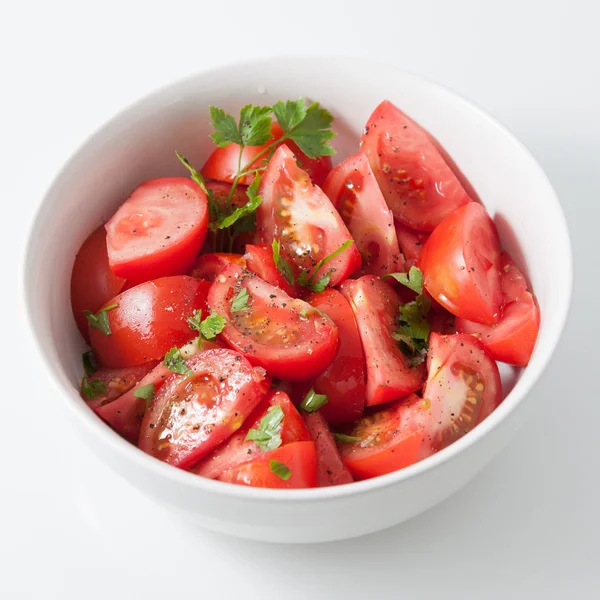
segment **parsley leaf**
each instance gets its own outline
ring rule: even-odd
[[[284,464],[276,460],[272,459],[269,462],[269,467],[272,473],[273,473],[281,479],[284,480],[288,480],[292,473],[290,469]]]
[[[283,257],[281,255],[280,251],[281,249],[279,240],[274,240],[272,244],[273,259],[276,267],[285,279],[291,286],[295,285],[294,275],[293,270],[289,262]]]
[[[295,142],[302,151],[310,158],[317,158],[323,156],[330,156],[335,154],[335,150],[327,143],[336,136],[330,128],[334,117],[324,108],[320,108],[319,103],[314,102],[308,108],[304,119],[294,128],[288,133],[288,137]]]
[[[314,268],[312,275],[309,277],[308,272],[304,271],[298,276],[298,284],[302,286],[308,287],[315,292],[322,292],[329,284],[333,270],[331,270],[318,280],[314,281],[317,274],[322,267],[339,255],[354,243],[354,240],[350,239],[344,242],[339,248],[319,261]]]
[[[257,173],[252,183],[247,190],[248,202],[244,205],[235,209],[233,213],[221,219],[218,225],[218,229],[224,229],[230,227],[238,221],[254,213],[260,205],[262,201],[262,197],[257,193],[260,185],[260,177]]]
[[[97,365],[94,353],[90,350],[82,354],[82,362],[85,374],[89,376],[93,374],[97,369]]]
[[[285,102],[279,101],[273,105],[273,112],[285,135],[289,134],[297,126],[306,118],[307,112],[304,99],[301,98],[295,101],[289,100]]]
[[[328,400],[326,395],[322,394],[317,394],[313,388],[311,388],[300,405],[300,408],[306,412],[313,413],[319,409],[326,404]]]
[[[177,347],[174,347],[169,350],[165,356],[163,363],[170,371],[188,376],[189,377],[194,374],[188,366],[180,351]]]
[[[310,289],[315,292],[319,293],[325,290],[329,284],[331,276],[334,270],[331,270],[318,280],[316,282],[309,284]]]
[[[418,294],[422,294],[423,290],[423,276],[421,271],[417,266],[412,266],[409,270],[408,274],[406,273],[392,273],[384,275],[382,279],[393,278],[400,283],[404,285]]]
[[[88,310],[83,311],[87,318],[91,328],[100,330],[105,336],[111,335],[112,331],[111,330],[107,312],[119,306],[117,304],[113,304],[99,310],[96,314]]]
[[[202,310],[196,310],[191,317],[187,317],[187,322],[190,328],[194,331],[201,332]]]
[[[266,143],[271,137],[271,127],[272,121],[270,115],[272,111],[271,107],[264,107],[248,105],[241,109],[239,123],[239,132],[241,140],[241,144],[245,146],[260,146]]]
[[[212,127],[216,130],[210,135],[211,139],[220,147],[225,147],[230,143],[243,144],[243,140],[234,117],[221,109],[211,105],[209,109]]]
[[[261,450],[266,451],[277,449],[282,444],[282,440],[280,434],[284,417],[284,413],[280,405],[275,405],[270,407],[265,415],[260,421],[258,429],[250,429],[245,439],[255,441]]]
[[[231,306],[231,312],[238,312],[244,310],[249,310],[247,304],[249,296],[248,292],[246,288],[242,288],[233,300]]]
[[[421,294],[413,301],[399,306],[399,327],[391,336],[400,343],[400,347],[403,353],[410,359],[413,366],[421,363],[425,360],[428,349],[427,341],[430,331],[429,324],[426,317],[430,309],[431,304],[429,298]]]
[[[81,390],[84,396],[89,399],[93,399],[99,396],[106,395],[107,391],[106,385],[101,380],[96,380],[88,381],[88,377],[84,376],[82,381]]]
[[[151,383],[137,389],[133,392],[134,397],[144,399],[146,403],[146,409],[148,409],[155,395],[155,384]]]
[[[353,443],[362,441],[360,437],[359,437],[348,435],[341,433],[333,433],[333,436],[338,443],[342,443],[346,444],[349,443]]]
[[[222,332],[226,324],[226,319],[222,316],[214,312],[212,312],[209,316],[205,318],[200,325],[200,332],[203,338],[207,340],[214,340],[217,334]]]

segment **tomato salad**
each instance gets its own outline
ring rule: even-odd
[[[472,430],[499,405],[503,397],[497,360],[523,368],[532,356],[541,318],[533,293],[510,255],[502,249],[494,223],[482,205],[473,201],[427,131],[387,100],[377,107],[365,125],[357,153],[332,166],[332,116],[322,106],[299,99],[267,106],[244,106],[237,118],[211,105],[214,149],[199,171],[177,152],[190,177],[167,177],[144,182],[133,191],[108,222],[94,231],[79,249],[72,272],[71,297],[76,324],[91,350],[84,354],[81,394],[92,410],[121,436],[157,459],[199,476],[240,485],[274,488],[303,488],[345,484],[399,470],[438,452]]]

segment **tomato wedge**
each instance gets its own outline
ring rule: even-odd
[[[210,253],[201,255],[197,258],[192,267],[190,275],[195,278],[202,279],[206,281],[213,282],[218,274],[222,272],[231,264],[236,264],[242,267],[246,267],[246,261],[244,257],[238,254],[232,253]]]
[[[106,231],[103,224],[91,234],[82,245],[77,254],[73,267],[71,279],[71,301],[74,317],[78,328],[85,340],[89,343],[88,322],[83,310],[95,312],[105,303],[121,291],[126,282],[123,278],[115,276],[109,267],[106,239]]]
[[[430,234],[412,229],[396,221],[395,226],[399,246],[405,258],[405,267],[407,271],[412,266],[416,265],[421,254],[423,248]]]
[[[311,440],[306,426],[297,410],[287,394],[277,390],[273,390],[260,402],[238,431],[222,444],[202,459],[199,464],[194,467],[193,472],[199,475],[209,478],[216,478],[225,471],[248,461],[265,452],[255,441],[245,439],[250,429],[259,430],[261,421],[272,407],[280,406],[283,413],[283,418],[278,428],[278,434],[283,445],[295,442]]]
[[[314,442],[310,441],[291,443],[272,451],[265,453],[249,462],[233,468],[220,475],[219,480],[242,485],[265,488],[279,488],[284,489],[317,487],[317,459]]]
[[[325,487],[353,482],[354,480],[350,472],[344,464],[342,460],[331,432],[325,420],[321,414],[321,410],[311,414],[305,413],[303,416],[313,441],[314,441],[317,455],[317,467],[318,483],[319,487]]]
[[[334,358],[337,348],[338,338],[337,329],[331,320],[318,314],[304,301],[292,298],[280,289],[265,282],[253,274],[232,264],[226,271],[219,275],[210,289],[208,301],[211,310],[225,317],[227,323],[221,334],[228,344],[244,355],[252,364],[263,367],[273,377],[295,381],[311,379],[324,371]]]
[[[187,276],[177,276],[159,279],[141,284],[122,293],[106,303],[105,306],[118,305],[107,312],[111,335],[105,335],[101,330],[89,327],[91,345],[101,366],[117,368],[138,365],[149,361],[162,359],[167,351],[174,346],[181,346],[197,335],[189,326],[187,319],[197,310],[207,310],[207,299],[210,283]]]
[[[281,253],[291,264],[297,276],[302,271],[312,273],[318,262],[340,248],[344,243],[352,240],[350,233],[329,199],[318,187],[312,184],[308,175],[297,166],[293,153],[286,145],[282,145],[274,154],[262,179],[260,191],[262,202],[257,211],[257,223],[262,242],[269,245],[276,239],[281,242]],[[340,283],[360,267],[361,258],[355,244],[352,244],[324,266],[315,275],[316,280],[330,273],[329,284],[333,287]]]
[[[270,284],[280,288],[286,293],[291,296],[297,296],[296,290],[277,268],[273,258],[273,251],[272,247],[265,245],[247,245],[244,257],[248,269]]]
[[[139,446],[144,451],[163,461],[183,469],[191,467],[241,427],[244,421],[264,396],[260,384],[262,378],[240,354],[228,349],[215,349],[199,353],[186,360],[192,375],[174,374],[165,382],[146,413],[142,423]]]
[[[361,141],[361,149],[366,155],[388,205],[398,220],[409,227],[423,231],[432,231],[441,221],[458,208],[471,201],[452,169],[448,166],[428,133],[389,101],[384,101],[377,107],[365,126]]]
[[[404,270],[404,258],[400,252],[392,213],[387,206],[365,154],[360,152],[345,160],[332,170],[324,183],[323,190],[339,212],[354,239],[362,258],[362,273],[381,276],[387,274]]]
[[[357,479],[364,479],[386,474],[409,466],[417,461],[424,438],[424,426],[426,415],[422,399],[413,394],[405,398],[363,417],[349,435],[357,440],[340,444],[340,450],[344,463]]]
[[[108,256],[111,269],[116,275],[138,283],[162,277],[187,273],[201,248],[207,232],[208,222],[207,196],[196,183],[186,178],[162,178],[145,182],[136,189],[106,224]]]
[[[327,369],[314,380],[313,387],[318,393],[327,395],[328,401],[319,411],[330,424],[342,424],[356,422],[362,415],[364,406],[366,389],[365,382],[365,357],[355,316],[348,301],[338,290],[328,289],[323,292],[309,296],[307,302],[329,317],[335,324],[338,330],[339,345],[335,357]]]
[[[401,351],[396,341],[392,338],[392,334],[397,328],[398,307],[401,301],[393,288],[377,277],[368,275],[356,280],[348,280],[341,287],[341,291],[348,300],[355,314],[362,343],[366,358],[367,382],[366,387],[366,406],[372,406],[398,399],[421,388],[425,374],[424,365],[411,366],[408,359]]]
[[[540,325],[540,313],[534,298],[527,289],[527,285],[523,276],[508,253],[503,252],[501,256],[501,280],[503,295],[503,308],[502,317],[496,325],[488,326],[458,318],[456,323],[458,330],[462,333],[472,334],[480,340],[493,359],[517,366],[526,366],[534,349]]]
[[[443,306],[457,317],[489,325],[497,323],[501,317],[502,289],[500,278],[500,244],[495,225],[483,207],[475,202],[471,202],[455,211],[437,227],[426,242],[419,260],[419,266],[423,273],[424,284],[428,292]]]
[[[477,339],[470,335],[461,334],[444,336],[433,333],[429,337],[428,378],[423,393],[424,404],[428,412],[426,420],[426,440],[420,456],[426,456],[444,448],[466,434],[490,414],[502,402],[502,385],[497,365]]]

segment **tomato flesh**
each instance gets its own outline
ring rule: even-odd
[[[345,160],[334,168],[328,176],[323,189],[341,215],[354,239],[362,258],[362,274],[371,274],[379,276],[404,270],[404,258],[400,252],[392,213],[387,206],[365,154],[360,152]]]
[[[138,283],[162,277],[187,273],[201,248],[207,232],[208,222],[207,196],[196,183],[186,178],[162,178],[148,181],[140,185],[121,206],[106,224],[108,256],[111,269],[116,275]]]
[[[310,488],[317,487],[317,457],[314,443],[310,440],[286,445],[272,451],[265,453],[251,461],[230,469],[219,476],[219,480],[252,487],[290,489],[297,488]],[[289,478],[285,479],[273,472],[271,460],[281,464],[290,472]]]
[[[423,400],[414,394],[404,398],[363,417],[355,426],[350,435],[359,441],[340,444],[340,450],[344,463],[356,478],[364,479],[386,474],[409,466],[417,461],[424,438],[424,426],[426,413],[423,407]]]
[[[343,424],[355,422],[362,416],[364,406],[366,389],[365,380],[365,357],[355,317],[348,300],[337,290],[329,289],[306,298],[308,303],[329,317],[337,326],[339,343],[336,355],[327,369],[314,380],[313,386],[316,392],[327,396],[328,401],[319,411],[328,422],[334,424]]]
[[[288,395],[283,392],[275,390],[268,393],[266,397],[260,402],[238,431],[222,444],[201,460],[199,464],[194,467],[193,472],[199,475],[209,478],[216,478],[225,471],[253,459],[264,452],[257,443],[246,438],[250,429],[258,430],[262,419],[273,406],[280,406],[284,415],[279,431],[282,445],[300,441],[310,440],[309,432],[301,417]]]
[[[304,301],[290,297],[284,291],[265,282],[253,274],[232,264],[226,271],[219,275],[210,289],[208,301],[211,310],[225,317],[227,323],[221,334],[229,345],[241,353],[254,365],[263,367],[270,376],[293,381],[301,381],[311,379],[324,371],[334,358],[337,349],[338,337],[337,329],[331,320],[318,314]],[[245,305],[239,310],[233,310],[234,301],[240,296],[247,295]]]
[[[395,226],[399,246],[405,258],[405,267],[407,271],[412,266],[416,265],[421,254],[423,248],[430,234],[412,229],[396,221]]]
[[[508,253],[503,252],[501,256],[501,280],[503,296],[503,306],[502,317],[496,325],[489,326],[457,318],[457,327],[460,332],[473,335],[479,339],[494,360],[517,366],[526,366],[534,349],[540,325],[540,316],[539,309],[532,295],[527,289],[527,285],[523,276]]]
[[[437,227],[426,242],[419,260],[419,266],[423,274],[424,285],[433,298],[453,314],[461,318],[489,325],[497,323],[501,316],[502,292],[500,277],[500,244],[494,223],[481,205],[472,202],[455,211]]]
[[[205,350],[193,356],[186,361],[192,376],[173,374],[163,385],[146,414],[142,423],[139,446],[142,450],[161,460],[183,469],[191,467],[241,427],[244,421],[264,396],[259,382],[262,378],[240,354],[228,349]]]
[[[286,293],[291,296],[297,296],[295,287],[288,281],[276,267],[273,257],[273,251],[272,247],[265,245],[247,245],[244,257],[248,269],[270,284],[280,288]]]
[[[190,274],[192,277],[211,282],[215,280],[216,276],[225,270],[231,264],[236,264],[242,267],[246,267],[246,261],[244,257],[238,254],[232,253],[210,253],[203,254],[197,258],[192,267]]]
[[[367,382],[366,387],[366,406],[372,406],[401,398],[421,388],[425,374],[424,364],[411,366],[408,359],[401,351],[396,341],[392,338],[392,334],[397,328],[398,307],[400,300],[393,288],[377,277],[368,275],[356,280],[348,280],[341,286],[341,291],[349,301],[355,315],[366,359]]]
[[[423,231],[431,231],[455,210],[471,201],[455,174],[445,161],[427,132],[390,102],[385,100],[377,107],[365,126],[361,141],[361,149],[366,155],[386,201],[397,220],[409,227]]]
[[[350,233],[329,199],[318,186],[312,184],[307,174],[298,167],[293,154],[286,145],[282,145],[274,154],[263,177],[260,190],[262,202],[257,211],[257,223],[262,242],[270,246],[276,238],[281,244],[281,255],[289,261],[297,276],[303,271],[313,275],[316,281],[330,272],[329,286],[335,287],[359,268],[361,263],[361,258],[354,242],[339,255],[319,269],[318,273],[312,273],[318,262],[339,249],[342,244],[352,240]]]
[[[176,276],[163,278],[141,284],[126,291],[107,302],[105,306],[116,304],[116,308],[106,311],[112,334],[106,335],[101,331],[90,326],[89,333],[92,347],[100,365],[116,368],[138,365],[153,360],[159,360],[174,346],[181,346],[196,336],[197,332],[190,329],[187,319],[197,310],[207,311],[207,299],[210,283],[187,276]]]
[[[325,487],[349,483],[354,481],[353,477],[343,462],[341,458],[335,442],[327,423],[321,414],[321,410],[311,414],[304,413],[304,419],[316,448],[317,458],[317,467],[318,483],[319,487]]]
[[[74,317],[78,328],[85,340],[89,343],[88,322],[83,310],[95,312],[111,298],[117,295],[122,289],[126,283],[125,279],[115,276],[109,265],[106,238],[106,231],[103,224],[91,234],[82,245],[77,254],[73,267],[71,279],[71,301]]]

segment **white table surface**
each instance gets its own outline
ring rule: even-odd
[[[204,10],[201,1],[163,4],[159,10],[150,2],[3,2],[0,9],[0,146],[2,170],[2,253],[9,270],[2,296],[2,439],[0,483],[0,597],[73,600],[198,597],[217,598],[566,598],[600,598],[600,432],[598,279],[600,199],[600,12],[591,1],[501,2],[352,2],[214,2]],[[157,86],[211,65],[274,53],[336,53],[384,59],[442,83],[474,100],[506,124],[534,153],[555,185],[569,220],[575,249],[576,283],[572,314],[552,367],[534,393],[543,395],[545,409],[478,478],[451,499],[404,525],[362,539],[318,546],[286,547],[240,541],[187,526],[153,504],[93,457],[66,427],[57,397],[30,354],[17,282],[25,230],[44,191],[57,169],[87,135],[116,111]]]

